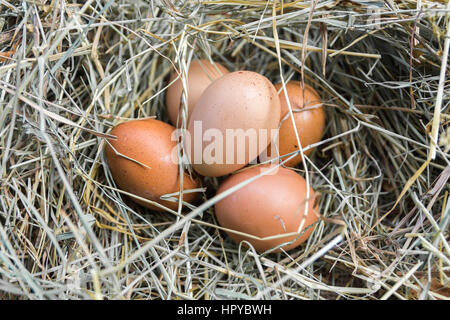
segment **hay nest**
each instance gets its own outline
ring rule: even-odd
[[[441,0],[338,1],[261,1],[253,0],[205,1],[100,1],[0,1],[0,148],[1,159],[0,208],[0,299],[252,299],[448,299],[450,262],[448,180],[450,173],[449,80],[449,3]],[[167,122],[164,99],[170,73],[175,67],[183,73],[194,58],[214,59],[232,70],[244,69],[259,72],[275,82],[301,79],[316,88],[325,101],[327,124],[324,139],[313,154],[297,169],[302,176],[307,170],[310,182],[319,193],[322,218],[307,242],[291,252],[259,254],[235,244],[217,227],[212,199],[221,179],[206,179],[202,204],[180,214],[156,213],[133,204],[114,184],[102,153],[106,133],[121,120],[154,116]]]

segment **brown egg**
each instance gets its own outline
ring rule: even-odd
[[[290,169],[279,167],[276,173],[263,176],[243,187],[215,204],[215,211],[218,222],[222,227],[256,236],[261,238],[295,232],[304,220],[302,231],[307,230],[299,237],[294,235],[275,239],[263,240],[257,240],[234,233],[228,232],[229,236],[237,243],[245,240],[251,243],[257,251],[265,251],[297,238],[292,244],[288,244],[282,247],[285,251],[296,247],[305,241],[313,231],[314,225],[306,229],[317,221],[317,216],[315,212],[318,208],[314,208],[315,197],[313,189],[310,187],[307,215],[303,221],[306,199],[307,186],[305,179]],[[260,174],[262,167],[266,169],[271,166],[265,165],[250,168],[233,175],[223,182],[216,193],[219,194],[234,186]],[[275,252],[282,251],[279,247]]]
[[[296,81],[291,81],[286,84],[286,88],[293,113],[294,119],[301,144],[303,148],[320,141],[322,137],[325,126],[325,122],[326,118],[320,97],[316,91],[308,85],[305,85],[304,93],[300,82]],[[284,91],[282,89],[279,94],[281,105],[281,124],[279,132],[279,155],[282,156],[299,150],[299,148],[294,129],[289,113],[289,109]],[[286,166],[293,167],[302,161],[300,154],[285,163]],[[274,85],[278,92],[282,88],[282,84],[281,83]],[[313,150],[313,148],[304,152],[305,155],[309,155]],[[308,110],[300,111],[305,108],[312,108]],[[267,153],[270,154],[270,146]]]
[[[174,202],[159,199],[162,195],[179,192],[180,184],[179,170],[176,153],[172,154],[176,147],[176,141],[171,141],[171,135],[175,128],[169,124],[153,119],[131,120],[117,125],[110,133],[116,136],[118,140],[109,140],[112,147],[107,143],[105,149],[106,159],[113,177],[119,188],[125,191],[156,202],[176,211],[179,205]],[[183,190],[198,188],[198,182],[185,173],[183,180]],[[137,199],[132,198],[135,202],[154,210],[164,211],[165,210]],[[198,194],[194,193],[185,193],[182,201],[193,202]],[[118,152],[124,156],[117,155],[113,148]]]
[[[432,276],[430,280],[432,280],[430,282],[427,276],[423,276],[419,278],[419,280],[424,288],[427,284],[429,282],[429,292],[435,293],[440,295],[435,297],[436,300],[444,300],[450,298],[450,285],[448,284],[442,284],[439,277],[437,276]],[[418,290],[414,289],[411,291],[412,295],[415,299],[419,298],[422,291],[422,287],[418,286]],[[446,273],[446,276],[448,276],[448,273]]]
[[[229,72],[227,68],[218,63],[212,64],[207,60],[193,60],[189,66],[187,83],[188,103],[188,112],[187,119],[188,119],[199,98],[205,89],[216,79]],[[171,123],[176,126],[179,113],[183,88],[181,79],[179,78],[167,89],[166,98],[166,102],[169,118]],[[172,72],[170,82],[172,82],[177,76],[177,72]],[[181,118],[180,120],[178,127],[181,127]]]
[[[256,158],[267,146],[270,142],[272,131],[277,131],[280,118],[280,102],[275,88],[267,78],[257,73],[249,71],[237,71],[225,75],[212,83],[204,92],[198,101],[189,119],[187,128],[191,138],[191,146],[185,146],[194,169],[202,175],[214,177],[226,175],[243,167]]]

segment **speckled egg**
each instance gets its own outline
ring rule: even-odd
[[[271,142],[272,130],[277,130],[280,119],[280,101],[273,85],[265,76],[251,71],[237,71],[225,75],[213,82],[204,92],[199,99],[189,119],[187,128],[190,135],[191,145],[186,148],[193,167],[199,174],[212,177],[223,176],[243,167],[256,158],[267,146]]]
[[[305,85],[305,90],[303,90],[300,82],[296,81],[291,81],[286,84],[286,89],[293,113],[294,120],[302,147],[302,149],[321,140],[325,127],[326,115],[319,95],[310,85]],[[275,85],[276,90],[281,92],[279,94],[281,105],[281,123],[279,133],[279,154],[281,156],[300,150],[290,115],[287,100],[281,83]],[[300,154],[285,163],[286,166],[293,167],[299,164],[302,160]],[[303,153],[308,156],[314,149],[309,149]],[[270,147],[268,151],[270,154]]]

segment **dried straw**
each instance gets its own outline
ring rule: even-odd
[[[450,89],[448,60],[450,37],[450,3],[441,0],[339,1],[258,1],[240,0],[218,1],[100,1],[15,1],[1,0],[0,5],[0,299],[426,299],[449,299],[450,254],[449,235],[450,211],[449,193],[450,161]],[[214,196],[221,179],[205,179],[202,203],[157,214],[132,203],[125,192],[117,189],[104,160],[103,149],[110,129],[119,122],[134,118],[153,117],[168,121],[164,100],[170,71],[176,69],[184,76],[192,59],[204,58],[220,62],[231,70],[255,70],[277,83],[300,79],[316,88],[323,98],[327,114],[326,134],[311,156],[302,155],[304,162],[296,169],[320,194],[320,220],[306,244],[290,252],[257,254],[253,249],[233,243],[216,223],[213,207],[219,198]]]

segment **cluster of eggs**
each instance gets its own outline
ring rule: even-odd
[[[155,119],[144,119],[128,121],[117,125],[110,133],[118,138],[108,141],[105,149],[106,159],[112,175],[118,187],[133,195],[136,202],[154,210],[161,210],[165,207],[174,210],[178,208],[178,201],[168,201],[163,195],[171,194],[179,200],[190,203],[196,200],[198,193],[187,191],[199,188],[201,176],[220,177],[231,174],[220,184],[217,195],[246,181],[245,185],[216,203],[215,212],[218,222],[235,242],[247,241],[258,251],[292,249],[305,241],[312,232],[317,219],[314,191],[298,173],[286,167],[278,167],[270,174],[261,174],[263,169],[270,170],[270,164],[245,167],[260,156],[261,148],[248,148],[253,143],[263,148],[272,159],[294,154],[299,149],[297,134],[303,148],[320,141],[325,124],[325,115],[319,95],[309,86],[302,87],[300,82],[292,81],[285,84],[286,92],[282,88],[282,84],[274,84],[263,75],[250,71],[230,71],[219,63],[212,63],[206,60],[196,60],[191,62],[184,88],[187,94],[187,103],[182,103],[183,83],[178,73],[172,72],[170,80],[171,84],[166,93],[166,105],[171,125]],[[181,124],[183,118],[187,120],[186,127],[191,142],[189,146],[185,146],[186,154],[198,176],[179,173],[179,147],[173,133]],[[212,137],[205,139],[203,133],[213,129],[224,137],[223,143],[215,148],[213,153],[231,161],[207,161],[201,152],[198,160],[193,162],[196,151],[194,146],[204,151]],[[227,138],[234,139],[227,136],[228,130],[236,130],[245,135],[244,152],[235,145],[230,150]],[[290,156],[284,166],[293,167],[302,161],[301,155]],[[260,133],[276,129],[278,140],[263,139]],[[244,134],[249,130],[256,132],[254,136]],[[202,130],[197,132],[196,124],[200,124]],[[271,154],[270,150],[277,150],[277,156]],[[275,149],[270,147],[270,143],[277,144]],[[184,117],[180,117],[180,111],[186,112]],[[304,154],[309,154],[313,149],[308,149]],[[181,180],[184,193],[180,192]]]

